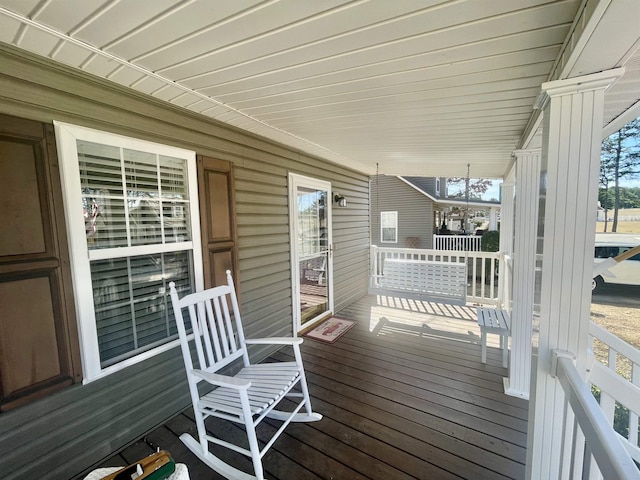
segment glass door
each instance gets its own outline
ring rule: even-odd
[[[331,187],[330,183],[290,173],[290,198],[292,266],[294,314],[294,327],[295,333],[326,317],[333,309],[332,274],[331,206]]]

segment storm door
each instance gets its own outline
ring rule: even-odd
[[[292,276],[294,331],[296,333],[309,327],[329,315],[333,309],[332,272],[331,204],[331,184],[326,182],[290,173],[289,179],[291,232]]]

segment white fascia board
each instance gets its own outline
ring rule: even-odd
[[[618,131],[628,123],[636,118],[640,117],[640,101],[637,101],[632,105],[625,111],[621,113],[618,117],[614,118],[610,123],[604,126],[603,131],[603,139]]]
[[[417,191],[431,200],[435,203],[442,204],[460,205],[465,206],[467,205],[479,207],[484,207],[499,206],[502,205],[498,202],[476,202],[472,200],[467,201],[465,200],[452,200],[450,196],[448,199],[439,199],[432,196],[403,178],[402,176],[397,176],[398,180],[399,179],[415,190]]]
[[[445,204],[468,206],[466,205],[477,207],[499,207],[502,205],[498,202],[478,202],[470,200],[468,201],[464,200],[440,200],[436,203]]]

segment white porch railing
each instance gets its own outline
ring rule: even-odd
[[[606,362],[595,361],[589,378],[590,382],[600,390],[600,405],[610,425],[614,425],[615,419],[619,437],[628,452],[636,462],[640,462],[639,433],[638,416],[640,412],[640,351],[593,322],[589,325],[593,345],[599,342],[605,346],[607,353]]]
[[[471,302],[497,305],[502,295],[498,290],[498,272],[501,256],[498,252],[462,251],[422,249],[378,247],[372,244],[370,255],[370,290],[374,291],[380,287],[379,282],[382,274],[385,259],[434,261],[467,263],[468,286],[467,291],[467,301]]]
[[[578,430],[574,431],[571,422],[565,422],[566,438],[572,438],[575,443],[566,457],[565,471],[574,473],[570,478],[581,478],[590,480],[611,479],[640,479],[640,471],[634,462],[640,462],[640,449],[638,445],[639,430],[638,415],[640,409],[640,351],[592,322],[590,326],[591,341],[599,352],[605,351],[604,359],[594,359],[586,383],[580,376],[571,358],[560,352],[554,352],[554,358],[557,364],[555,372],[563,388],[567,402],[578,424]]]
[[[437,250],[464,251],[481,251],[481,236],[467,235],[439,235],[433,234],[433,248]]]

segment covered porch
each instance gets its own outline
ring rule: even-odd
[[[501,365],[501,355],[495,342],[490,344],[486,365],[480,362],[480,335],[473,305],[458,306],[392,297],[368,295],[338,313],[341,318],[356,320],[358,324],[332,345],[306,338],[302,349],[314,408],[324,415],[323,422],[291,425],[263,459],[267,478],[278,479],[346,478],[395,479],[455,479],[524,479],[525,471],[528,401],[503,394],[503,377],[508,373]],[[169,450],[178,462],[187,464],[191,478],[220,478],[193,455],[178,438],[181,433],[196,431],[188,409],[108,460],[105,465],[122,465],[134,462],[157,447]],[[223,428],[228,436],[241,435],[239,427],[210,423],[211,428]],[[229,461],[250,472],[250,460],[238,455]],[[288,360],[289,352],[281,351],[271,359]]]
[[[0,2],[2,113],[43,123],[49,135],[55,120],[185,148],[233,164],[235,179],[228,188],[238,199],[229,216],[240,239],[224,260],[238,265],[244,312],[256,336],[289,334],[292,330],[291,244],[287,189],[290,172],[318,177],[349,198],[349,207],[336,211],[331,253],[336,268],[327,275],[338,291],[336,313],[358,320],[358,326],[333,346],[304,342],[313,398],[327,420],[317,425],[291,427],[264,460],[268,476],[276,478],[601,478],[639,478],[638,419],[640,400],[639,352],[593,328],[589,319],[601,139],[640,115],[640,41],[637,24],[640,7],[636,0],[560,0],[392,2],[248,2],[227,3],[228,10],[205,10],[207,2],[145,2],[133,16],[125,2],[88,1],[86,8],[70,9],[66,2]],[[387,306],[359,298],[367,289],[368,236],[372,227],[368,175],[464,176],[470,165],[473,177],[502,178],[501,273],[512,267],[512,276],[499,275],[500,305],[510,311],[513,322],[509,370],[502,368],[498,351],[490,352],[487,365],[480,363],[479,333],[473,310],[428,310],[423,303],[386,297]],[[75,386],[1,417],[0,451],[10,479],[20,477],[43,450],[62,463],[88,465],[112,441],[114,451],[153,426],[139,420],[154,420],[154,408],[142,413],[141,400],[133,394],[111,411],[122,385],[144,380],[152,392],[173,377],[173,402],[156,415],[164,419],[184,407],[178,367],[169,351],[89,383],[80,353],[68,348],[78,367],[71,376]],[[186,413],[147,434],[148,443],[166,448],[193,469],[193,478],[210,478],[214,474],[193,462],[175,435],[194,427]],[[611,427],[617,403],[630,408],[628,441],[622,442]],[[594,334],[612,346],[608,365],[593,364],[589,351]],[[152,448],[143,441],[107,461],[113,464],[128,463]],[[634,384],[620,379],[615,372],[618,354],[631,358]],[[56,227],[49,236],[63,235],[67,227],[59,204]],[[68,273],[65,284],[88,285],[89,277]],[[40,459],[39,478],[53,478],[49,463]],[[54,176],[50,182],[61,195],[72,189]],[[100,401],[104,416],[95,428],[89,424]],[[590,381],[602,390],[600,407],[594,403]],[[59,265],[68,265],[66,240],[61,242]],[[68,310],[73,317],[75,299],[67,292]],[[5,262],[10,273],[25,274],[11,262]],[[78,330],[71,322],[72,346]],[[53,142],[37,141],[54,152]]]

